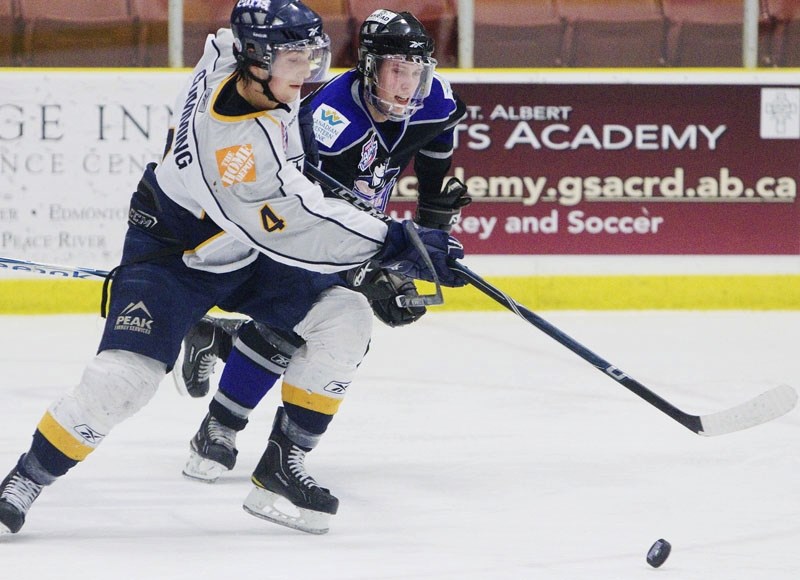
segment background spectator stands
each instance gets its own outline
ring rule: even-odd
[[[728,67],[741,65],[743,12],[742,0],[662,0],[665,17],[668,23],[667,36],[667,61],[675,66],[713,66]]]
[[[660,0],[605,0],[600,7],[595,0],[558,0],[557,4],[560,15],[567,24],[563,41],[564,65],[571,67],[656,67],[665,65],[663,38],[664,34],[664,18]]]
[[[765,0],[761,3],[767,5],[766,15],[772,33],[767,37],[770,43],[769,52],[776,66],[800,67],[800,0]]]
[[[184,64],[192,67],[199,59],[202,54],[206,36],[216,32],[219,28],[229,26],[231,10],[234,3],[232,0],[184,0],[183,49]],[[142,66],[168,66],[168,0],[130,0],[131,16],[139,30],[142,50],[144,57]]]
[[[498,67],[497,62],[503,62],[503,67],[558,67],[562,65],[562,46],[565,24],[558,12],[554,0],[477,0],[475,3],[474,62],[475,67]]]
[[[140,63],[138,35],[128,0],[61,0],[15,0],[17,20],[16,31],[20,40],[13,43],[20,48],[14,56],[22,66],[74,66],[89,67],[136,66]]]
[[[474,0],[474,66],[487,68],[532,67],[742,67],[742,37],[744,0]],[[137,67],[168,66],[168,0],[0,0],[0,66],[38,66]],[[344,68],[355,66],[358,24],[376,8],[412,11],[426,26],[436,42],[436,55],[441,67],[458,67],[458,0],[306,0],[322,16],[333,43],[333,67]],[[800,0],[760,0],[759,66],[800,67]],[[184,0],[184,66],[193,66],[202,51],[205,36],[226,25],[234,0]]]
[[[13,44],[14,40],[15,6],[11,0],[0,0],[0,66],[9,66],[13,63],[12,56],[14,52],[14,48]]]

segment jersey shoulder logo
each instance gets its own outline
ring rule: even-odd
[[[323,103],[315,109],[313,117],[314,121],[314,131],[317,141],[327,147],[331,147],[337,139],[351,123],[345,116],[332,106]]]
[[[254,182],[256,179],[255,161],[253,152],[253,148],[251,144],[245,144],[221,149],[216,151],[216,158],[219,172],[223,186],[228,187],[236,183],[249,182]]]

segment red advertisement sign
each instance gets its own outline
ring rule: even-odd
[[[452,173],[466,182],[475,201],[463,211],[462,222],[453,230],[470,253],[487,254],[800,254],[800,206],[797,201],[797,184],[800,177],[800,88],[795,86],[741,85],[525,84],[462,84],[452,86],[469,107],[468,117],[458,128]],[[400,181],[390,209],[398,214],[413,211],[417,180],[409,170]]]

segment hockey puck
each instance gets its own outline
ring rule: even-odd
[[[658,539],[650,548],[647,554],[646,560],[649,565],[655,568],[660,567],[667,559],[671,551],[671,544],[667,541],[663,539]]]

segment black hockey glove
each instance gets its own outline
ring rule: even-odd
[[[347,285],[352,289],[364,295],[369,301],[375,315],[383,322],[391,327],[401,326],[413,323],[426,313],[426,307],[402,307],[397,304],[397,296],[405,296],[414,297],[419,295],[412,279],[383,270],[376,260],[370,260],[358,268],[348,271],[346,278]]]
[[[458,222],[462,208],[471,203],[472,199],[468,193],[467,187],[458,179],[453,177],[448,180],[439,196],[429,199],[419,199],[415,218],[415,222],[425,227],[443,230],[449,232],[454,224]]]
[[[356,268],[354,277],[358,277],[360,272],[369,266],[370,262],[377,262],[379,268],[411,278],[434,282],[433,275],[419,251],[409,238],[409,234],[403,224],[408,222],[393,221],[389,226],[383,249],[374,259]],[[413,228],[420,239],[432,263],[442,286],[459,287],[465,285],[467,281],[449,269],[448,263],[449,259],[459,259],[464,257],[463,246],[458,240],[442,230],[426,228],[413,224]]]
[[[298,115],[298,121],[303,149],[305,153],[305,163],[318,167],[320,162],[318,147],[314,131],[313,110],[310,104],[300,108]]]
[[[378,285],[383,286],[390,291],[390,296],[370,301],[375,316],[388,326],[393,327],[403,326],[413,323],[423,316],[427,311],[424,306],[416,307],[399,307],[396,300],[398,296],[415,297],[419,295],[413,280],[382,270],[379,274],[370,284],[374,286]]]

